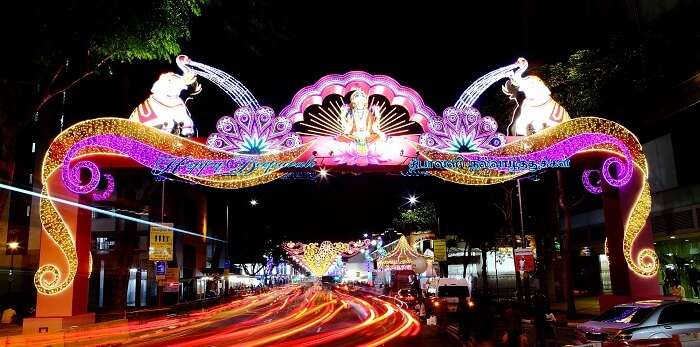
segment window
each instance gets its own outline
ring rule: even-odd
[[[469,288],[466,286],[439,286],[438,289],[438,297],[469,297]]]
[[[700,321],[700,305],[694,304],[678,304],[666,307],[662,312],[659,317],[658,324],[679,323],[695,321]]]
[[[109,250],[114,246],[115,242],[110,240],[106,237],[97,237],[96,240],[96,249],[99,250]]]
[[[593,321],[624,323],[640,323],[650,315],[654,308],[646,307],[624,306],[614,307],[593,319]]]

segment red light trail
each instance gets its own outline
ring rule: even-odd
[[[414,316],[391,299],[365,294],[323,290],[317,285],[310,286],[292,285],[274,289],[266,293],[245,297],[239,300],[183,316],[154,318],[146,321],[109,323],[79,330],[50,334],[8,337],[5,342],[5,346],[43,345],[63,343],[79,343],[84,346],[94,346],[115,343],[140,346],[291,346],[318,346],[332,344],[336,346],[379,346],[399,337],[414,336],[420,332],[420,324]]]

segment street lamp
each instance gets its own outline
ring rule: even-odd
[[[323,179],[325,179],[326,178],[328,174],[328,170],[324,168],[321,168],[319,172],[319,176]]]
[[[415,206],[418,201],[417,197],[414,195],[412,195],[408,197],[408,202],[411,206]]]
[[[13,279],[13,270],[14,256],[16,252],[19,247],[19,243],[15,241],[11,242],[10,241],[7,245],[10,251],[11,257],[11,262],[9,272],[8,280],[9,284],[8,293],[10,293],[12,289]]]
[[[258,203],[257,200],[253,199],[250,200],[250,205],[253,206],[257,206]]]

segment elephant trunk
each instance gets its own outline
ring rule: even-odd
[[[176,59],[176,63],[178,67],[182,72],[182,78],[186,85],[191,86],[193,91],[190,95],[195,95],[201,92],[201,86],[198,82],[196,78],[196,73],[191,69],[187,66],[191,61],[189,57],[185,55],[178,55]]]
[[[522,58],[518,58],[517,62],[518,66],[516,70],[515,70],[511,79],[512,80],[514,85],[516,86],[520,86],[523,79],[523,74],[528,67],[528,63],[526,59]]]

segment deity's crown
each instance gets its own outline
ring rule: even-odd
[[[351,95],[350,100],[352,102],[361,97],[366,99],[367,97],[366,93],[361,90],[358,89],[354,91],[355,92]]]

